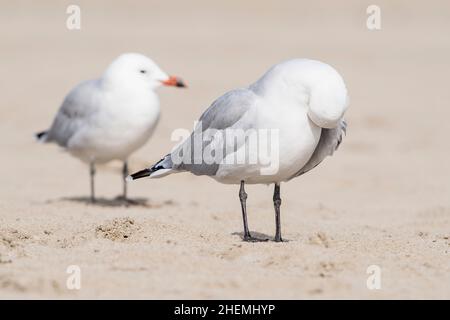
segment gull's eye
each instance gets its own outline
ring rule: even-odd
[[[145,74],[148,72],[145,70],[140,70],[140,73]]]

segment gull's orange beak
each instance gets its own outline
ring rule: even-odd
[[[183,87],[187,87],[186,86],[182,79],[178,77],[174,76],[170,76],[168,80],[162,81],[163,84],[167,86]]]

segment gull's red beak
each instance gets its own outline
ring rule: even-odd
[[[163,84],[167,86],[183,87],[187,87],[186,86],[182,79],[178,77],[174,76],[170,76],[168,80],[162,81]]]

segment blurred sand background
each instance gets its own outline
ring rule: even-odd
[[[273,298],[277,299],[320,298],[450,298],[450,145],[448,141],[450,52],[450,4],[444,1],[279,1],[1,1],[0,22],[1,81],[0,128],[1,157],[0,216],[0,298]],[[188,91],[161,87],[162,118],[152,140],[130,159],[133,172],[161,158],[174,144],[169,137],[175,128],[191,129],[194,121],[214,99],[229,89],[250,84],[274,63],[294,57],[314,58],[332,64],[345,78],[352,102],[347,114],[348,134],[338,152],[310,173],[281,186],[283,234],[288,243],[245,243],[241,241],[242,222],[237,187],[218,184],[210,179],[181,173],[161,180],[141,180],[130,184],[130,196],[147,199],[148,206],[124,208],[111,200],[121,192],[120,165],[113,163],[97,170],[97,195],[103,199],[97,207],[87,204],[88,168],[53,145],[40,145],[33,140],[33,133],[48,127],[65,94],[81,80],[98,77],[110,62],[121,53],[133,51],[151,56],[166,72],[182,76],[189,85]],[[273,186],[251,186],[247,188],[250,229],[274,237]],[[366,7],[374,3],[382,8],[382,28],[378,32],[366,29]],[[81,31],[66,30],[67,5],[78,4],[81,8]],[[66,289],[67,266],[79,265],[82,273],[82,290]],[[371,265],[381,266],[381,290],[366,289],[367,269]]]

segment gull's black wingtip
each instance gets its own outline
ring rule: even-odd
[[[149,175],[153,172],[149,169],[147,168],[132,174],[127,177],[127,180],[135,180],[146,177],[151,176]]]
[[[48,133],[48,131],[43,131],[38,133],[37,133],[34,135],[36,140],[41,142],[45,141],[46,137]]]

